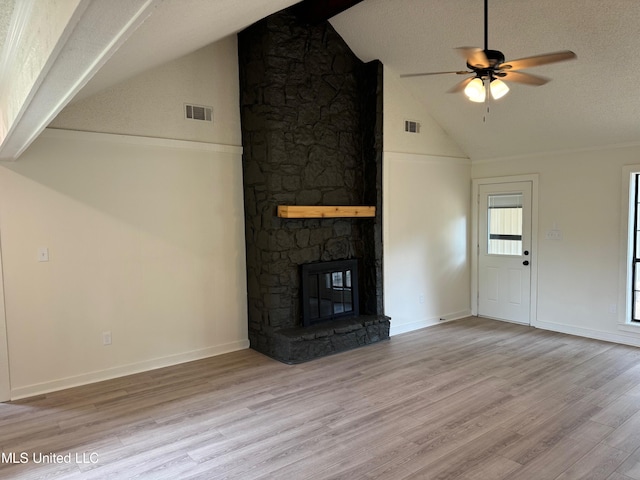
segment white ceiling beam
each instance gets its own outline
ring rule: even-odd
[[[20,98],[17,113],[5,119],[0,132],[0,160],[16,160],[126,40],[146,19],[161,0],[79,0],[55,46],[43,66],[38,67],[39,71],[24,98]],[[0,107],[6,111],[11,102],[16,102],[16,98],[11,98],[12,91],[19,91],[19,88],[12,88],[11,82],[23,79],[18,75],[12,77],[10,73],[34,66],[18,64],[21,57],[13,54],[2,58],[7,75],[3,83],[4,93],[0,92]],[[20,47],[19,42],[32,42],[37,49],[37,39],[26,35],[15,35],[10,45],[5,44],[4,52],[16,52]],[[23,9],[29,16],[35,9]],[[18,21],[28,25],[29,17]]]

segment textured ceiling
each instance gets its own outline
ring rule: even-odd
[[[6,39],[7,33],[10,23],[15,3],[15,0],[0,0],[0,50],[2,50]]]
[[[511,92],[501,100],[492,104],[489,115],[485,115],[486,106],[469,103],[462,94],[446,94],[447,90],[462,78],[455,76],[435,76],[402,80],[433,116],[473,160],[525,155],[571,149],[593,148],[640,142],[640,0],[489,0],[489,48],[500,50],[510,59],[568,49],[578,54],[578,60],[534,68],[529,72],[553,78],[549,84],[539,87],[511,84]],[[464,62],[453,49],[459,46],[483,46],[483,0],[365,0],[330,21],[362,60],[380,59],[392,74],[465,69]],[[265,16],[293,4],[295,0],[164,0],[157,10],[79,95],[84,97],[144,70],[173,59],[240,30]]]
[[[449,75],[402,79],[432,115],[473,160],[524,155],[570,149],[579,149],[640,142],[640,2],[636,0],[585,0],[569,1],[547,0],[489,0],[489,48],[503,51],[507,60],[567,49],[577,53],[578,60],[533,68],[529,72],[552,78],[552,82],[540,87],[510,84],[511,93],[490,105],[490,113],[483,122],[486,106],[468,102],[462,94],[446,94],[447,90],[464,77]],[[362,60],[380,59],[395,74],[418,72],[464,70],[465,63],[452,48],[462,46],[483,46],[483,2],[479,0],[366,0],[331,20],[334,26]]]
[[[119,50],[75,99],[81,99],[153,67],[187,54],[239,31],[267,16],[296,3],[297,0],[162,0],[155,11]]]

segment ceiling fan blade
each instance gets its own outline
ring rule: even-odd
[[[465,71],[446,71],[444,72],[437,72],[421,73],[405,74],[401,74],[400,77],[403,78],[411,77],[426,76],[432,75],[451,74],[452,74],[462,75],[474,73],[473,72]]]
[[[457,93],[463,91],[468,84],[476,77],[470,77],[458,83],[446,92],[449,93]]]
[[[529,74],[530,73],[511,71],[502,72],[499,76],[497,77],[505,81],[535,86],[539,86],[548,83],[550,79],[540,76]]]
[[[485,53],[481,48],[475,47],[457,47],[456,50],[464,57],[468,64],[474,67],[479,68],[487,68],[491,65]]]
[[[564,51],[554,52],[552,53],[532,56],[505,62],[496,67],[500,70],[508,70],[512,71],[524,69],[557,62],[569,60],[577,58],[577,55],[571,51],[566,50]]]

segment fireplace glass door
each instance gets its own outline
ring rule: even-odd
[[[325,262],[314,264],[302,265],[302,279],[303,324],[306,326],[341,317],[358,315],[357,264],[356,259],[334,262]]]

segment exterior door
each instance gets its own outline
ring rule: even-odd
[[[509,183],[479,185],[478,233],[478,315],[523,324],[530,324],[531,280],[531,214],[532,182],[525,181]]]

